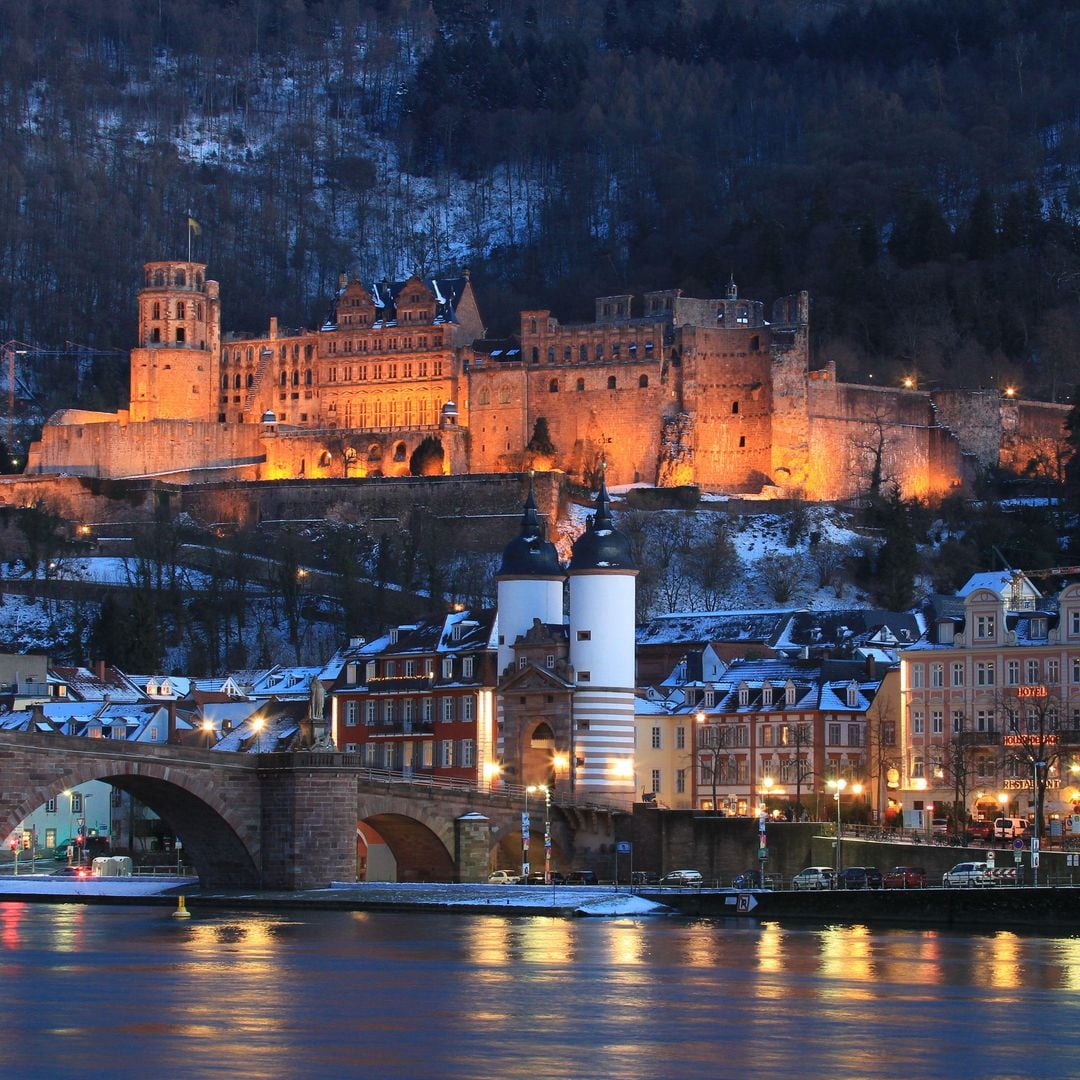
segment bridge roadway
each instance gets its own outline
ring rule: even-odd
[[[327,752],[240,754],[175,745],[158,745],[59,735],[0,732],[0,836],[6,837],[35,810],[78,784],[97,779],[133,796],[164,820],[181,840],[202,885],[209,888],[304,889],[357,879],[358,823],[363,822],[380,835],[396,859],[399,881],[485,881],[497,851],[508,866],[520,859],[522,801],[516,791],[488,792],[464,786],[442,786],[364,768],[356,755]],[[566,865],[611,841],[615,812],[602,807],[552,806],[553,845],[558,865]],[[542,825],[533,813],[533,851],[542,850]]]

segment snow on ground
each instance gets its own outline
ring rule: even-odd
[[[104,896],[148,896],[159,895],[180,887],[193,887],[198,885],[198,878],[157,876],[151,877],[107,878],[93,878],[81,879],[66,877],[53,877],[49,874],[13,876],[6,874],[0,879],[0,894],[9,895],[19,894],[45,896],[99,897]]]
[[[531,886],[509,885],[376,882],[334,882],[327,891],[340,895],[347,891],[354,893],[358,902],[391,904],[398,903],[439,907],[470,906],[489,906],[493,909],[512,907],[516,909],[529,908],[537,911],[574,909],[578,914],[601,916],[636,916],[668,914],[671,909],[624,889],[617,891],[611,886]]]

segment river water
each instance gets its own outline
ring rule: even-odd
[[[198,912],[184,922],[162,908],[0,903],[0,1003],[5,1026],[0,1066],[4,1078],[127,1077],[444,1077],[491,1078],[884,1077],[1080,1077],[1080,938],[1030,936],[672,918],[512,918],[477,915],[326,912]]]

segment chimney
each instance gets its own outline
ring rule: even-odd
[[[166,744],[176,744],[176,704],[175,700],[170,700],[167,707],[168,711],[167,716],[167,733]]]
[[[102,659],[98,659],[93,662],[93,673],[99,680],[104,681],[105,677],[106,662]]]
[[[872,655],[867,655],[865,662],[865,668],[867,679],[873,682],[876,678],[876,658]]]

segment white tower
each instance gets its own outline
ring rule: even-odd
[[[544,526],[539,517],[531,480],[519,536],[510,542],[504,550],[501,565],[497,575],[498,643],[498,676],[502,676],[513,657],[513,643],[532,626],[535,618],[543,623],[562,626],[564,622],[563,595],[565,577],[554,545],[546,539]]]
[[[607,487],[602,479],[594,516],[588,519],[585,533],[575,542],[569,568],[569,655],[575,681],[572,726],[574,742],[572,767],[575,793],[592,795],[602,802],[630,805],[635,797],[634,754],[635,614],[636,568],[628,538],[614,529]]]

